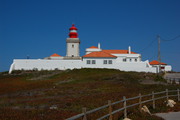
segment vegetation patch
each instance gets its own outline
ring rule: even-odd
[[[139,93],[144,94],[148,94],[153,92],[163,91],[167,89],[171,90],[180,88],[178,85],[172,85],[166,84],[162,76],[157,77],[157,75],[152,73],[127,72],[111,69],[89,69],[85,68],[83,69],[78,69],[61,71],[57,70],[53,71],[15,71],[9,75],[5,72],[0,74],[0,119],[6,118],[9,120],[25,120],[23,119],[49,120],[50,118],[54,120],[62,120],[82,112],[82,108],[85,107],[89,110],[105,105],[109,99],[113,102],[121,100],[125,96],[128,98],[137,96]],[[140,114],[138,109],[134,108],[128,112],[129,117],[135,120],[148,119],[146,120],[154,119],[160,119],[154,116],[149,116],[145,114]],[[170,109],[164,105],[162,101],[157,103],[157,109],[151,109],[151,105],[149,105],[151,111],[154,113],[162,111],[171,111],[174,109]],[[97,112],[87,117],[94,119],[101,115],[109,113],[105,110],[99,113]],[[152,84],[142,84],[142,82],[151,80]],[[114,115],[119,119],[121,119],[122,113],[117,114],[119,115]],[[180,109],[179,107],[173,108],[178,112]]]

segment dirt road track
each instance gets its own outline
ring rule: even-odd
[[[180,112],[170,112],[168,113],[156,113],[155,115],[160,117],[166,120],[180,120]]]

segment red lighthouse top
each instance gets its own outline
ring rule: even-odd
[[[71,28],[68,29],[70,30],[69,34],[69,38],[78,38],[78,35],[77,30],[78,30],[75,26],[73,23]]]
[[[72,26],[69,30],[78,30],[73,23]]]

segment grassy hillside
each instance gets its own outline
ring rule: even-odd
[[[82,112],[82,107],[87,107],[88,110],[107,104],[107,100],[116,101],[121,100],[123,96],[130,97],[136,96],[140,93],[145,94],[150,93],[153,91],[161,91],[167,89],[176,89],[180,87],[176,85],[167,85],[161,77],[151,73],[124,72],[123,71],[107,69],[73,69],[75,70],[57,71],[16,71],[12,73],[14,74],[9,75],[5,72],[0,74],[0,119],[15,120],[25,120],[29,119],[38,120],[48,120],[50,119],[55,120],[59,120],[67,118]],[[129,114],[132,118],[140,120],[141,119],[159,119],[156,117],[150,117],[144,114],[143,115],[139,114],[132,114],[132,111],[137,112],[136,108],[135,110],[129,111]],[[163,107],[163,109],[157,109],[155,112],[162,110],[167,111],[168,109]],[[180,110],[177,106],[175,109],[176,111]],[[52,110],[52,106],[53,107],[58,109]],[[161,106],[161,103],[158,105]],[[148,84],[144,84],[148,82]]]

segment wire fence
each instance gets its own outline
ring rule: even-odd
[[[113,103],[109,100],[107,105],[102,106],[89,111],[88,112],[86,108],[82,108],[82,113],[79,114],[72,117],[65,119],[68,120],[76,120],[80,119],[83,120],[87,120],[89,119],[88,116],[96,112],[101,111],[106,108],[108,113],[105,113],[105,115],[100,116],[96,119],[99,120],[107,119],[112,120],[113,120],[114,115],[117,113],[123,113],[124,118],[127,118],[127,109],[129,109],[135,106],[139,106],[139,110],[140,109],[142,108],[142,104],[149,103],[152,105],[153,109],[157,108],[156,107],[156,101],[161,99],[165,99],[167,100],[171,97],[177,97],[177,100],[180,101],[180,91],[179,89],[175,90],[170,90],[166,89],[165,91],[158,92],[154,92],[154,90],[151,94],[141,95],[141,93],[137,96],[130,98],[126,98],[124,95],[122,100],[114,102]],[[113,106],[114,106],[121,103],[122,105],[123,106],[116,109],[113,112]],[[129,101],[135,100],[137,102],[133,103]],[[127,104],[128,101],[130,104]]]

